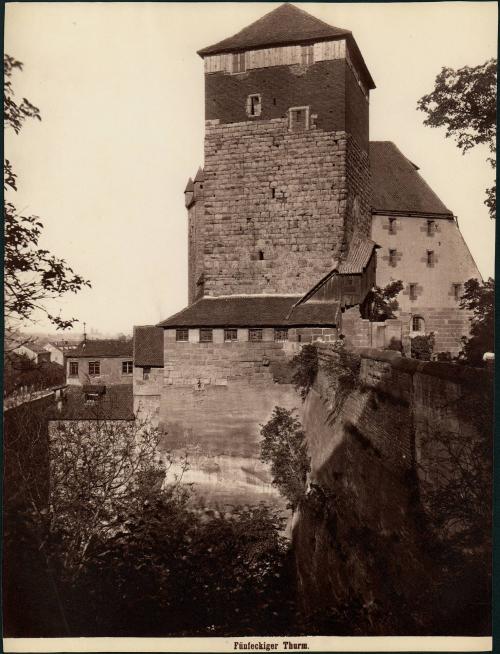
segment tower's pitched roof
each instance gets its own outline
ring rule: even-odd
[[[198,52],[201,56],[228,51],[240,50],[258,46],[259,47],[289,44],[303,41],[333,38],[337,38],[351,34],[348,30],[334,27],[312,16],[306,12],[288,3],[280,6],[262,17],[236,34]]]
[[[185,188],[184,193],[193,192],[194,190],[194,184],[192,178],[190,177]]]
[[[370,162],[372,181],[372,210],[381,212],[388,211],[431,214],[441,214],[452,216],[452,213],[444,204],[420,175],[416,166],[404,156],[394,143],[387,141],[370,142]]]
[[[262,17],[236,34],[217,43],[199,50],[198,54],[202,57],[208,55],[254,48],[259,48],[308,42],[346,38],[351,48],[353,57],[358,64],[365,77],[369,88],[375,88],[375,85],[351,32],[342,28],[334,27],[291,4],[285,3]]]

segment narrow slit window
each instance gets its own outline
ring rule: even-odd
[[[396,228],[395,230],[396,224],[396,219],[394,218],[389,218],[389,234],[395,234],[396,232]]]
[[[417,286],[415,283],[411,283],[410,285],[409,283],[409,294],[410,300],[416,300],[417,298]]]
[[[389,249],[389,265],[394,266],[396,266],[396,257],[397,253],[396,249]]]
[[[149,380],[151,372],[151,367],[149,367],[145,366],[143,369],[143,380]]]
[[[431,236],[434,234],[435,230],[435,221],[433,220],[427,220],[427,235]]]
[[[262,250],[259,250],[258,255],[258,257],[259,261],[263,261],[264,259],[264,254]]]
[[[427,253],[427,266],[431,267],[434,266],[435,262],[435,258],[434,251],[430,250],[428,250]]]
[[[460,283],[454,283],[453,286],[453,292],[454,298],[457,302],[461,299],[462,291],[462,284]]]

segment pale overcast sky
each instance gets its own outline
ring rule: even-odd
[[[41,216],[45,226],[43,244],[91,280],[93,288],[61,301],[63,314],[72,315],[100,330],[130,332],[134,324],[154,323],[181,309],[187,302],[187,223],[183,192],[188,177],[203,163],[204,110],[203,63],[195,51],[231,35],[279,5],[270,3],[37,3],[9,3],[6,8],[5,51],[24,63],[24,72],[15,74],[14,89],[40,108],[43,120],[27,122],[20,135],[6,134],[6,150],[19,176],[19,190],[14,200],[20,210]],[[485,188],[492,184],[493,172],[486,162],[487,152],[478,149],[463,156],[444,132],[423,126],[424,115],[416,110],[417,99],[433,88],[434,80],[442,66],[458,67],[480,64],[497,53],[497,7],[495,2],[445,2],[439,3],[295,4],[330,24],[352,30],[377,87],[371,94],[370,139],[394,141],[449,208],[458,216],[460,227],[483,276],[493,275],[494,226],[483,203]],[[48,327],[42,320],[37,329]]]

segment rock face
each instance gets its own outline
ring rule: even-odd
[[[330,356],[326,345],[320,347],[320,373],[305,403],[304,421],[311,457],[311,478],[308,496],[301,508],[294,530],[300,590],[305,612],[322,628],[335,627],[335,633],[392,635],[397,634],[488,634],[490,629],[489,533],[487,524],[477,539],[475,556],[450,548],[436,503],[429,498],[451,499],[457,469],[445,455],[448,445],[457,439],[464,463],[475,444],[485,443],[487,453],[491,435],[491,379],[486,371],[461,369],[448,364],[414,362],[388,352],[371,351],[362,355],[359,385],[339,404],[324,372],[324,363]],[[492,464],[487,455],[480,464],[484,474],[484,503],[489,503],[488,466]],[[463,566],[454,569],[452,561],[463,560]],[[477,477],[478,470],[471,470],[469,480]],[[343,621],[343,614],[350,616],[350,623]]]

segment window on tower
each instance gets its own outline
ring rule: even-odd
[[[306,46],[302,46],[301,51],[301,61],[302,65],[309,65],[314,63],[314,48],[311,44]]]
[[[245,52],[240,52],[242,53],[237,53],[233,54],[232,61],[232,72],[234,73],[245,72],[246,68],[245,63]]]
[[[253,94],[248,96],[246,109],[247,115],[252,117],[261,115],[262,103],[260,94]]]
[[[289,130],[293,132],[298,131],[309,130],[309,107],[307,106],[305,107],[294,107],[289,109]]]

